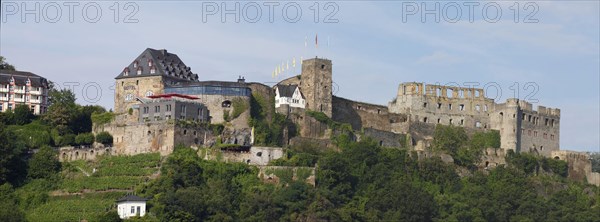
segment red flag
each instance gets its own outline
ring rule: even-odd
[[[315,39],[316,48],[318,48],[318,34],[316,34]]]

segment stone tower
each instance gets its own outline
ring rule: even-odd
[[[522,123],[521,121],[522,111],[519,106],[519,99],[510,98],[512,99],[507,99],[506,103],[496,105],[496,109],[490,116],[490,120],[492,124],[492,129],[498,130],[500,132],[501,140],[501,147],[505,149],[510,149],[516,152],[521,152],[521,135],[522,137],[521,128]]]
[[[302,65],[301,82],[301,90],[305,98],[306,104],[306,108],[313,111],[317,111],[325,113],[328,117],[332,117],[332,64],[331,60],[324,59],[316,57],[312,59],[304,60]]]

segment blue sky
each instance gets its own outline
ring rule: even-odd
[[[283,2],[275,7],[273,22],[269,22],[268,9],[264,2],[256,2],[261,8],[262,15],[255,24],[243,19],[253,19],[256,10],[248,2],[240,1],[240,8],[246,7],[249,13],[236,24],[233,15],[226,15],[227,22],[221,22],[222,3],[231,10],[237,2],[163,1],[134,2],[130,8],[123,9],[125,2],[119,2],[119,23],[114,22],[114,1],[97,2],[103,14],[95,24],[84,20],[96,17],[92,7],[83,13],[84,2],[74,7],[73,22],[69,22],[69,8],[60,1],[61,17],[56,17],[56,8],[47,2],[27,1],[24,6],[31,10],[40,2],[40,21],[36,22],[33,14],[25,14],[25,22],[21,17],[23,2],[3,1],[0,34],[0,53],[19,69],[34,72],[62,85],[74,82],[80,84],[74,88],[79,102],[85,104],[98,104],[112,109],[114,77],[129,63],[146,48],[166,49],[179,55],[202,80],[234,80],[241,74],[249,81],[273,84],[272,72],[278,64],[302,57],[326,57],[334,61],[334,81],[339,87],[335,94],[342,97],[384,105],[394,97],[399,83],[412,81],[445,84],[452,82],[462,84],[476,81],[482,87],[487,84],[500,85],[501,95],[491,88],[486,94],[500,102],[510,97],[540,101],[533,104],[561,108],[561,149],[588,151],[600,151],[600,118],[600,3],[596,1],[540,1],[527,6],[519,1],[519,23],[515,22],[515,1],[491,2],[502,10],[502,15],[497,22],[486,21],[496,17],[493,7],[483,10],[484,2],[474,7],[474,22],[469,22],[469,9],[464,2],[440,2],[354,1],[334,2],[325,10],[325,2],[319,2],[319,23],[314,23],[313,1],[297,1],[303,14],[295,24],[284,19],[295,17],[294,7],[288,8],[287,18],[282,15]],[[421,21],[422,8],[434,9],[436,2],[440,4],[440,21],[436,22],[433,14],[425,15],[427,20]],[[218,5],[220,11],[213,15],[203,12],[203,5]],[[138,20],[134,23],[123,23],[124,16],[138,8],[133,18]],[[337,23],[323,23],[324,17],[334,10]],[[456,17],[456,4],[462,13],[456,23],[445,21]],[[279,80],[299,72],[298,68],[280,75]],[[524,18],[535,11],[528,21],[537,18],[537,23],[523,23]],[[537,90],[531,98],[534,87],[523,88],[529,82],[535,83]],[[316,33],[319,39],[319,49],[313,47]],[[415,6],[419,11],[411,15],[409,5]],[[99,86],[102,91],[100,95],[94,86]],[[88,92],[82,92],[87,83]]]

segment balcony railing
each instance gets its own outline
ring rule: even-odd
[[[0,92],[9,92],[9,89],[7,88],[1,87],[0,90]]]

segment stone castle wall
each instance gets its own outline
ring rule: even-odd
[[[406,129],[401,128],[406,124],[401,124],[407,122],[407,115],[388,113],[388,107],[360,102],[358,102],[334,96],[332,100],[333,111],[332,118],[335,121],[346,123],[350,124],[354,130],[359,130],[363,128],[371,128],[384,131],[395,132],[406,132]]]

